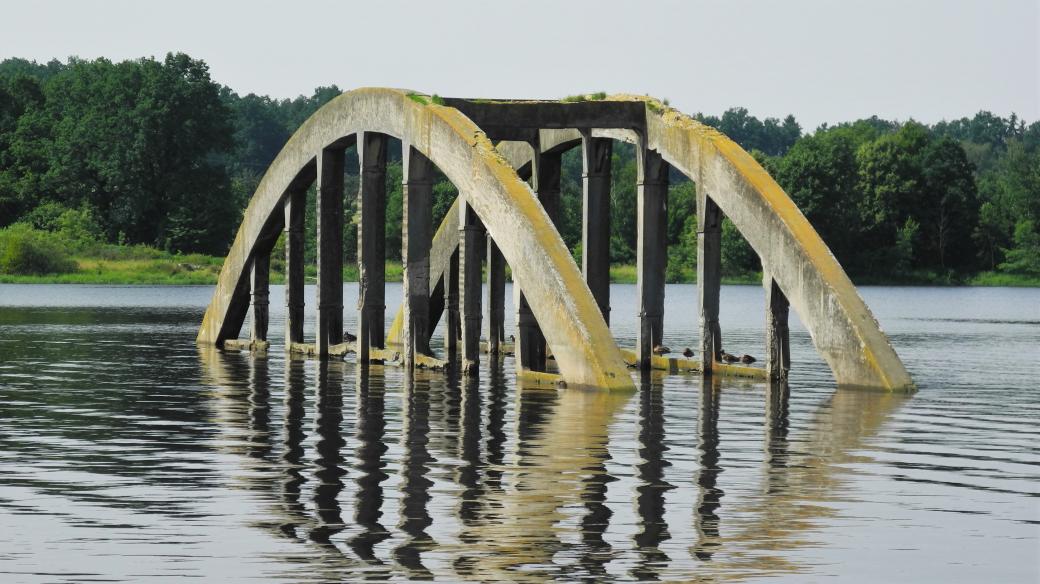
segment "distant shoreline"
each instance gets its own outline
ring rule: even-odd
[[[171,256],[146,260],[128,259],[107,260],[92,258],[76,258],[77,269],[71,273],[39,275],[18,275],[0,274],[0,284],[73,284],[98,285],[215,285],[223,259],[205,256],[202,262],[199,256]],[[992,272],[985,272],[953,281],[930,274],[915,274],[901,278],[887,278],[867,277],[853,279],[857,286],[871,286],[1016,287],[1040,287],[1040,277]],[[611,265],[611,283],[635,284],[637,280],[636,266],[631,264]],[[723,276],[723,285],[760,285],[761,273]],[[402,282],[404,266],[399,262],[386,262],[386,282]],[[672,277],[668,283],[685,284],[696,283],[696,274],[686,269],[679,277]],[[343,271],[344,282],[355,282],[359,279],[356,265],[347,265]],[[272,269],[271,283],[281,285],[284,281],[283,274],[277,269]],[[306,268],[306,282],[313,283],[316,278],[316,267],[311,265]]]

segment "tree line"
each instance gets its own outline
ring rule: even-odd
[[[319,87],[310,95],[286,100],[236,92],[212,80],[206,63],[183,54],[168,54],[164,59],[33,61],[10,59],[0,62],[0,229],[17,222],[41,230],[65,229],[111,243],[145,244],[169,251],[223,254],[230,244],[244,208],[265,170],[296,128],[317,109],[342,91],[335,86]],[[850,274],[857,278],[887,280],[915,277],[951,281],[983,270],[1040,275],[1040,123],[986,113],[930,125],[873,118],[819,128],[805,134],[794,117],[758,119],[743,108],[733,108],[718,116],[696,115],[746,148],[793,198]],[[617,143],[613,156],[611,259],[617,263],[634,263],[636,236],[635,149]],[[669,279],[688,279],[696,267],[696,225],[693,184],[674,172],[669,193]],[[564,154],[561,190],[564,197],[558,227],[566,243],[580,256],[581,214],[581,159],[575,150]],[[387,258],[400,259],[401,199],[400,147],[392,150],[387,175]],[[733,276],[758,270],[757,257],[731,224],[724,222],[724,269]],[[435,219],[441,219],[457,193],[442,175],[435,187]],[[355,206],[348,198],[344,256],[348,262],[356,258]],[[348,158],[347,189],[356,189],[357,165]]]

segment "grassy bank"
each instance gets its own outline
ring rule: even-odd
[[[143,246],[104,246],[86,254],[75,255],[71,258],[76,266],[71,272],[58,274],[28,275],[0,274],[0,283],[127,285],[211,285],[216,283],[224,258],[197,254],[185,255],[171,254]],[[857,285],[938,285],[945,286],[1040,287],[1040,277],[996,272],[986,272],[969,277],[956,279],[928,273],[917,273],[898,278],[855,278]],[[629,264],[612,265],[610,271],[611,281],[615,283],[635,284],[637,280],[637,266]],[[758,272],[735,276],[724,276],[723,284],[760,285],[761,276]],[[387,282],[401,282],[404,275],[401,262],[386,262],[385,276]],[[668,273],[670,283],[695,283],[696,275],[693,270],[684,270]],[[355,282],[359,279],[356,264],[348,264],[343,271],[344,281]],[[283,284],[282,262],[274,261],[272,267],[272,283]],[[316,281],[316,265],[308,265],[305,271],[307,283]]]

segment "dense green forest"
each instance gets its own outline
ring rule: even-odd
[[[144,59],[114,63],[105,59],[39,63],[14,58],[0,62],[0,273],[61,271],[69,268],[46,251],[104,249],[138,244],[169,254],[223,254],[232,240],[242,211],[266,168],[298,125],[341,90],[335,86],[317,88],[310,96],[285,99],[240,94],[211,80],[206,63],[183,54],[170,54],[164,60]],[[741,107],[716,116],[696,116],[734,139],[758,159],[797,203],[851,275],[858,281],[963,282],[979,272],[1016,275],[1035,282],[1040,275],[1040,123],[980,112],[971,117],[929,125],[870,118],[804,132],[793,116],[760,120]],[[620,144],[614,150],[611,257],[615,264],[635,262],[636,212],[635,161],[632,147]],[[694,185],[674,172],[669,195],[669,280],[689,280],[696,268]],[[563,208],[558,227],[567,244],[580,255],[581,163],[578,151],[564,155]],[[400,145],[392,148],[388,171],[387,250],[389,260],[400,259],[401,199]],[[724,270],[732,277],[757,272],[757,258],[730,223],[724,224]],[[441,218],[457,192],[442,176],[435,188],[435,216]],[[356,258],[355,225],[345,221],[345,260]],[[348,188],[356,188],[356,161],[348,167]]]

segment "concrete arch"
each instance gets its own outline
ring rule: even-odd
[[[562,375],[569,383],[612,389],[632,389],[632,379],[589,290],[563,242],[533,193],[475,124],[456,109],[431,103],[429,99],[401,90],[367,88],[344,93],[320,109],[297,130],[269,168],[246,209],[243,221],[226,259],[196,342],[219,345],[237,333],[248,305],[249,269],[254,259],[268,252],[282,224],[282,205],[291,190],[314,179],[315,158],[327,147],[342,143],[359,132],[374,132],[393,136],[412,146],[439,167],[477,214],[511,266],[516,281],[530,292],[530,305],[557,360]]]
[[[655,152],[698,185],[698,198],[709,197],[730,219],[760,257],[767,280],[774,281],[793,306],[839,385],[899,390],[913,388],[912,380],[880,326],[825,243],[787,194],[749,154],[722,133],[654,100],[643,96],[616,95],[604,101],[634,101],[646,103],[646,123],[644,132],[592,129],[591,135],[633,142]],[[576,129],[541,130],[544,149],[567,149],[581,140]],[[531,160],[531,148],[507,142],[499,147],[504,157],[518,170]],[[442,228],[434,245],[449,255],[458,243],[457,231]],[[443,274],[444,266],[431,263],[431,274]]]
[[[876,320],[841,266],[816,231],[790,198],[769,174],[742,148],[722,133],[654,100],[643,97],[615,96],[611,100],[641,100],[647,104],[646,145],[698,184],[698,197],[708,196],[734,224],[761,259],[764,272],[777,283],[809,332],[816,348],[830,367],[838,384],[889,389],[912,388],[912,380]]]

